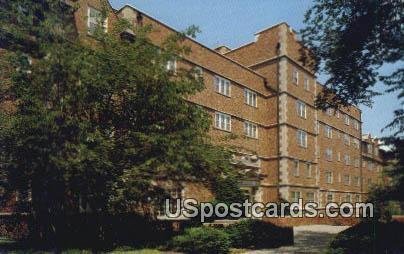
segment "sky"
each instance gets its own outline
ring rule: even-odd
[[[254,40],[254,33],[278,23],[282,22],[286,22],[297,31],[303,27],[303,20],[306,10],[312,6],[312,0],[251,0],[247,1],[243,0],[109,0],[114,8],[118,9],[127,4],[131,5],[136,8],[172,27],[177,30],[182,31],[192,25],[198,26],[201,31],[197,36],[197,40],[203,44],[211,48],[215,48],[221,45],[225,45],[231,48],[235,48]],[[375,136],[380,137],[389,135],[391,133],[388,129],[382,133],[381,131],[393,118],[393,110],[400,108],[396,94],[386,94],[375,98],[372,108],[364,106],[360,106],[362,111],[363,133],[370,133]],[[381,74],[388,74],[398,67],[396,64],[382,67]],[[383,84],[377,84],[375,88],[378,92],[383,92],[385,88]],[[324,84],[326,76],[320,74],[317,79]]]

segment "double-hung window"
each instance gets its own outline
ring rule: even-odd
[[[223,95],[230,97],[231,95],[231,86],[230,81],[224,78],[219,76],[215,76],[214,80],[215,86],[215,91]]]
[[[346,153],[344,157],[345,165],[350,165],[350,156],[347,154]]]
[[[296,85],[298,85],[299,74],[297,69],[295,68],[294,67],[292,74],[293,83]]]
[[[325,173],[326,183],[331,184],[333,183],[333,173],[330,171],[328,171]]]
[[[346,185],[350,185],[350,175],[344,175],[344,184]]]
[[[291,201],[294,202],[298,202],[301,196],[300,192],[296,191],[292,191],[291,194]]]
[[[254,107],[257,107],[257,94],[254,92],[248,89],[244,89],[244,100],[246,104]]]
[[[307,133],[305,131],[301,130],[297,130],[297,142],[300,147],[308,148],[307,147]]]
[[[332,157],[333,153],[331,148],[327,148],[325,151],[325,156],[328,161],[332,161]]]
[[[344,121],[345,125],[350,125],[350,116],[346,114],[345,115]]]
[[[315,197],[314,192],[307,192],[306,195],[306,201],[309,202],[313,202],[315,201]]]
[[[223,113],[217,112],[215,114],[215,127],[222,130],[229,131],[230,133],[231,129],[231,116]]]
[[[293,167],[293,172],[292,170],[293,176],[299,176],[299,160],[294,160]]]
[[[309,80],[307,76],[305,76],[304,81],[304,89],[307,91],[311,90],[310,89]]]
[[[305,118],[306,118],[306,104],[303,102],[298,100],[297,102],[296,100],[296,107],[297,113],[300,117]]]
[[[348,134],[344,134],[344,144],[348,146],[350,145],[350,138]]]
[[[247,121],[245,122],[244,123],[244,131],[246,136],[252,138],[258,138],[258,129],[257,125]]]
[[[324,125],[325,136],[328,138],[332,138],[332,127],[327,125]]]

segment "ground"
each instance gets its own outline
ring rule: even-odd
[[[307,226],[300,226],[294,227],[294,245],[290,246],[282,247],[274,249],[249,251],[245,253],[252,254],[307,254],[324,253],[325,249],[327,248],[328,244],[336,234],[348,228],[347,226],[342,226],[316,225],[311,225]]]

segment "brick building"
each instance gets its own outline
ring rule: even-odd
[[[252,42],[234,49],[223,46],[213,50],[190,38],[186,39],[183,43],[191,48],[192,52],[188,55],[167,64],[167,68],[198,68],[204,79],[206,89],[188,100],[204,107],[211,114],[213,121],[211,134],[217,142],[237,148],[234,152],[234,164],[248,176],[241,184],[243,189],[256,201],[268,202],[282,199],[292,201],[299,198],[319,202],[322,207],[326,202],[361,201],[368,192],[370,182],[377,182],[378,174],[361,166],[370,160],[381,162],[367,153],[365,149],[368,139],[362,142],[361,119],[361,111],[355,107],[324,111],[316,109],[314,105],[315,97],[324,87],[316,81],[315,74],[301,58],[301,52],[306,50],[297,40],[295,31],[286,23],[280,23],[256,33]],[[129,5],[125,5],[117,11],[110,6],[110,12],[105,24],[106,31],[119,18],[128,19],[134,26],[153,25],[153,30],[149,35],[153,44],[160,45],[168,35],[176,32],[174,29]],[[85,41],[93,41],[89,34],[102,7],[100,0],[65,0],[79,5],[74,17],[79,37]],[[204,200],[212,198],[210,192],[200,186],[188,186],[182,193],[187,196],[191,196]],[[230,134],[237,134],[237,139],[221,139]],[[372,143],[375,150],[378,144]]]

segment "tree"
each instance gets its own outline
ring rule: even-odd
[[[316,59],[314,69],[322,69],[328,78],[324,85],[327,89],[318,97],[317,104],[322,107],[354,104],[353,105],[363,104],[370,105],[372,101],[372,97],[378,94],[373,88],[377,80],[383,81],[388,87],[386,92],[399,91],[398,99],[402,100],[404,96],[404,68],[402,68],[404,35],[402,27],[404,16],[404,4],[401,0],[335,1],[316,0],[313,7],[306,13],[304,22],[306,26],[301,32],[303,41],[311,50]],[[402,109],[395,111],[395,121],[389,126],[397,130],[396,135],[403,133],[404,113]],[[382,65],[394,63],[399,67],[389,76],[382,76],[377,72]]]
[[[35,31],[36,42],[40,41],[32,65],[26,60],[29,51],[14,47],[8,58],[11,66],[10,85],[6,90],[15,103],[16,111],[12,114],[1,113],[0,131],[1,159],[2,170],[6,175],[9,186],[21,192],[28,191],[32,193],[32,211],[36,224],[36,236],[43,242],[54,242],[60,228],[60,219],[68,213],[90,212],[111,214],[136,210],[146,204],[158,208],[157,201],[167,193],[160,183],[165,182],[176,184],[195,181],[210,186],[223,176],[232,175],[230,152],[219,146],[214,145],[209,138],[210,116],[204,109],[186,101],[188,97],[204,89],[203,83],[194,70],[179,69],[175,72],[165,70],[167,61],[189,53],[189,49],[180,44],[187,34],[192,36],[196,29],[168,37],[162,48],[155,47],[147,38],[150,27],[136,29],[136,40],[122,40],[120,35],[131,26],[122,19],[108,33],[104,33],[100,23],[94,34],[98,45],[91,47],[71,37],[67,31],[51,38],[45,32],[62,22],[48,13],[54,11],[53,5],[61,1],[26,1],[0,2],[8,8],[1,10],[1,18],[10,16],[9,12],[29,4],[46,4],[53,7],[32,13],[33,18],[43,17],[36,24],[23,22],[16,25],[25,40],[26,31]]]

